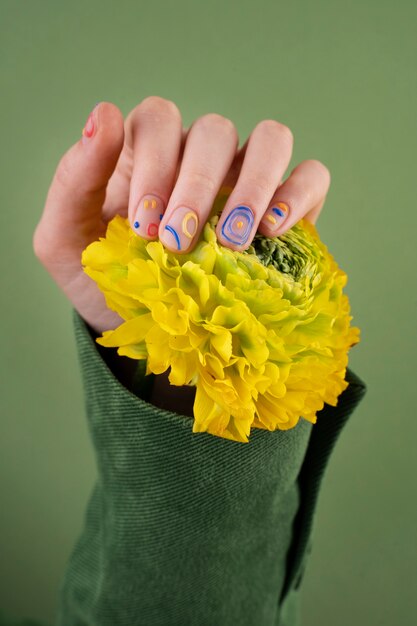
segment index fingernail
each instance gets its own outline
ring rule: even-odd
[[[146,239],[154,239],[158,236],[159,224],[163,216],[165,208],[163,201],[158,197],[152,194],[144,195],[139,202],[133,221],[133,226],[136,233]]]
[[[170,248],[174,248],[179,251],[186,251],[191,245],[198,228],[198,217],[195,212],[186,207],[179,207],[174,210],[160,236],[162,243]]]

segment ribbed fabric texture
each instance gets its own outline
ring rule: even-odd
[[[325,468],[339,433],[366,391],[366,385],[348,368],[346,377],[351,385],[341,394],[337,407],[324,406],[315,425],[301,419],[295,428],[285,431],[252,430],[249,443],[235,442],[204,433],[192,433],[192,418],[157,408],[123,386],[105,363],[84,320],[73,310],[74,328],[85,395],[86,416],[96,459],[98,477],[93,487],[85,515],[83,529],[70,556],[61,583],[56,626],[299,626],[298,589],[309,555],[314,514]],[[137,389],[146,389],[146,383],[136,378]]]
[[[282,600],[291,588],[298,589],[302,580],[308,558],[312,548],[312,537],[314,516],[320,489],[327,465],[332,451],[340,434],[348,419],[366,394],[367,388],[365,383],[351,370],[347,367],[346,379],[350,384],[339,397],[337,407],[326,404],[322,410],[317,414],[317,422],[313,427],[308,448],[298,479],[300,490],[300,506],[294,521],[294,536],[298,539],[291,544],[288,556],[288,565],[287,578],[282,590]]]
[[[192,433],[192,419],[151,405],[121,385],[102,359],[84,321],[74,310],[75,331],[85,392],[87,418],[96,456],[98,475],[88,506],[83,531],[69,560],[62,586],[58,626],[131,626],[142,625],[271,626],[277,622],[280,592],[286,575],[286,557],[292,538],[292,525],[299,506],[298,476],[307,448],[312,425],[302,419],[293,430],[271,432],[255,429],[248,444],[227,440],[205,433]]]

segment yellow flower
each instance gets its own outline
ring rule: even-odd
[[[251,427],[273,430],[294,428],[301,417],[313,423],[317,421],[316,414],[326,403],[336,406],[339,394],[349,385],[345,380],[349,348],[359,342],[360,329],[350,326],[350,304],[343,291],[348,279],[319,238],[315,225],[303,219],[281,236],[271,239],[257,234],[247,252],[236,252],[218,244],[214,230],[221,210],[231,190],[222,188],[213,207],[212,216],[205,226],[200,240],[190,253],[180,255],[167,251],[159,241],[148,242],[135,234],[126,219],[118,215],[108,224],[106,236],[89,245],[82,254],[83,269],[97,284],[104,294],[108,306],[126,320],[115,330],[104,331],[96,341],[102,346],[118,348],[118,354],[147,361],[147,373],[161,374],[170,368],[169,379],[172,385],[196,385],[193,432],[203,432],[247,443]]]

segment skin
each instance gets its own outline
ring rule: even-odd
[[[283,181],[293,151],[293,136],[289,128],[277,120],[260,120],[240,149],[237,130],[232,121],[216,113],[210,113],[197,118],[187,130],[183,128],[181,114],[175,102],[156,96],[146,98],[131,111],[125,121],[119,107],[109,102],[100,102],[90,114],[81,137],[60,159],[48,191],[44,208],[33,235],[33,248],[36,256],[96,336],[121,324],[122,318],[106,307],[104,297],[93,280],[84,273],[81,263],[81,254],[85,247],[105,234],[107,223],[117,214],[128,217],[133,230],[138,233],[135,223],[141,222],[140,236],[150,240],[160,238],[165,247],[179,254],[190,251],[196,244],[220,187],[226,185],[233,189],[220,217],[216,232],[219,242],[232,249],[243,250],[248,247],[257,231],[267,236],[281,235],[304,217],[315,225],[323,206],[330,184],[330,171],[318,160],[311,159],[300,162]],[[151,399],[156,405],[192,415],[193,390],[183,388],[181,392],[169,385],[166,374],[155,377],[154,391]],[[237,205],[249,207],[253,220],[250,232],[243,244],[231,243],[225,236],[224,222]],[[158,200],[157,214],[164,215],[151,236],[142,230],[148,215],[139,202],[144,197]],[[197,217],[188,222],[191,226],[198,225],[192,237],[181,234],[181,244],[189,248],[179,250],[175,238],[166,226],[172,218],[177,231],[181,230],[182,216],[191,212]],[[126,383],[131,375],[135,363],[125,357],[114,358],[113,354],[111,360],[121,380]],[[285,202],[289,209],[285,220],[279,219],[275,225],[264,218],[278,202]],[[106,359],[111,349],[99,349]]]

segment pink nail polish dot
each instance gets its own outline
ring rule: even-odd
[[[156,236],[158,232],[158,225],[154,223],[149,223],[147,229],[147,234],[152,237]]]

